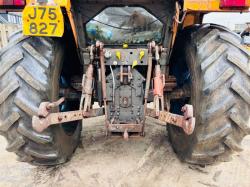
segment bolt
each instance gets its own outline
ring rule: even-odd
[[[173,118],[172,116],[171,121],[175,123],[176,121],[177,123],[177,120],[174,116]]]
[[[124,98],[123,103],[125,105],[129,104],[128,103],[127,99]]]
[[[60,116],[58,116],[58,121],[61,121],[62,119],[62,117]]]

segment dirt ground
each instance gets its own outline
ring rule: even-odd
[[[14,154],[5,151],[6,142],[1,136],[0,141],[0,186],[6,187],[9,186],[23,186],[27,187],[38,186],[67,186],[72,187],[76,186],[91,187],[96,187],[100,186],[104,187],[123,186],[121,187],[140,186],[151,187],[155,186],[159,187],[188,186],[214,187],[218,186],[237,187],[250,187],[250,137],[247,137],[242,144],[245,150],[239,154],[234,155],[231,162],[226,162],[203,168],[198,166],[195,166],[180,162],[169,144],[165,128],[158,125],[153,125],[152,119],[147,119],[146,138],[132,138],[128,141],[124,141],[121,137],[116,137],[106,138],[104,134],[103,122],[103,118],[99,118],[90,121],[86,121],[87,126],[84,127],[82,135],[82,143],[77,150],[70,162],[60,166],[47,168],[45,167],[35,167],[25,163],[17,162]]]

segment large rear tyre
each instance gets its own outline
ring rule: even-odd
[[[172,101],[171,111],[175,112],[180,111],[180,107],[188,102],[193,105],[196,119],[196,127],[193,134],[189,136],[185,134],[180,128],[169,126],[168,129],[170,140],[175,151],[181,159],[193,164],[211,164],[217,161],[223,161],[228,160],[230,154],[236,151],[242,151],[241,144],[242,139],[250,133],[250,128],[249,124],[250,116],[250,53],[241,44],[241,38],[235,34],[222,27],[213,25],[202,25],[204,26],[190,28],[183,31],[178,37],[171,64],[171,73],[176,76],[179,86],[186,86],[188,83],[191,87],[191,100],[178,100]]]
[[[62,125],[56,125],[47,129],[42,133],[35,132],[32,128],[31,121],[31,117],[37,114],[39,104],[44,101],[54,101],[58,99],[59,91],[59,78],[63,62],[64,50],[58,39],[22,36],[21,32],[14,35],[9,45],[0,51],[0,133],[7,139],[8,145],[6,150],[17,154],[20,161],[28,162],[35,165],[52,165],[64,163],[68,160],[76,148],[79,141],[81,128],[79,124],[71,132],[67,132]]]

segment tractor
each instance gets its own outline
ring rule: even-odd
[[[84,119],[104,115],[105,119],[104,128],[107,136],[120,135],[127,141],[132,136],[145,136],[146,116],[155,118],[163,122],[174,150],[181,160],[192,164],[205,165],[229,160],[232,153],[242,151],[241,142],[246,135],[250,134],[250,51],[243,46],[241,36],[220,25],[201,23],[205,14],[212,12],[249,12],[250,0],[108,0],[0,0],[1,12],[22,11],[22,31],[17,31],[10,36],[8,45],[0,50],[0,133],[8,140],[7,151],[16,153],[18,160],[35,165],[57,165],[67,162],[72,156],[80,141],[81,131],[84,127]]]

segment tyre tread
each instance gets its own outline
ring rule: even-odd
[[[62,60],[63,50],[60,46],[59,40],[49,39],[42,37],[36,37],[22,36],[21,32],[14,35],[7,46],[0,50],[0,91],[0,134],[4,136],[8,143],[6,149],[7,151],[14,152],[18,155],[18,160],[24,162],[28,162],[35,165],[53,165],[60,164],[67,161],[77,146],[77,141],[80,137],[80,127],[77,132],[77,136],[72,137],[72,138],[62,133],[62,129],[60,129],[60,125],[47,129],[42,133],[38,133],[33,130],[31,124],[31,117],[37,114],[39,103],[49,99],[51,82],[49,82],[56,71],[50,68],[57,68],[58,66],[50,66],[51,62]],[[27,67],[31,64],[30,68]]]
[[[186,49],[183,56],[188,59],[187,64],[190,68],[192,81],[196,78],[193,87],[194,98],[197,109],[195,107],[197,121],[196,128],[193,135],[188,137],[183,132],[183,135],[173,134],[177,131],[173,128],[169,127],[170,139],[174,149],[181,158],[189,163],[198,164],[211,164],[217,161],[227,161],[229,156],[235,151],[237,152],[242,151],[241,142],[244,137],[250,133],[250,128],[248,124],[250,113],[250,71],[249,67],[250,59],[250,53],[241,44],[240,38],[230,31],[213,25],[205,28],[199,27],[195,30],[191,32],[186,32],[188,36],[184,33],[178,44],[183,46],[183,39],[189,38],[186,43]],[[204,49],[209,47],[209,51]],[[215,70],[219,72],[214,73]],[[215,76],[215,78],[210,77]]]

